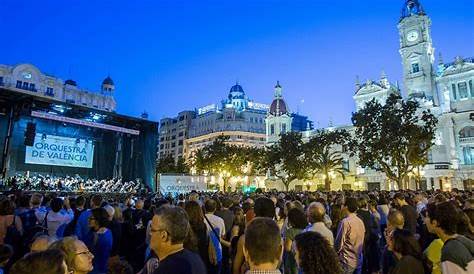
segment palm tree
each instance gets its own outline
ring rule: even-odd
[[[313,167],[314,170],[324,175],[325,189],[326,191],[330,191],[331,181],[331,174],[340,174],[344,180],[345,178],[345,170],[343,167],[343,159],[338,151],[330,151],[329,147],[326,147],[321,150],[319,154],[315,155],[316,156]]]

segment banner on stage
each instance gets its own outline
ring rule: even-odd
[[[160,179],[159,183],[160,191],[164,194],[169,193],[173,194],[186,193],[193,191],[193,190],[198,191],[207,191],[206,181],[205,177],[201,176],[187,176],[165,175],[160,175]]]
[[[74,167],[85,168],[92,168],[93,161],[94,147],[93,142],[88,140],[41,134],[36,134],[33,146],[26,146],[25,163],[30,164],[35,164]]]

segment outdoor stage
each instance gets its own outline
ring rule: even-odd
[[[130,117],[74,104],[67,103],[43,96],[16,91],[0,86],[0,145],[3,152],[0,161],[2,169],[2,177],[7,178],[18,174],[62,176],[73,176],[78,175],[83,178],[92,178],[101,179],[120,178],[124,181],[138,180],[155,190],[155,168],[158,127],[158,123],[143,119]]]

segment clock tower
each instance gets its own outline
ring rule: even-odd
[[[439,105],[439,100],[437,96],[435,80],[435,72],[433,68],[434,58],[434,50],[432,43],[430,28],[431,28],[431,20],[426,14],[422,6],[418,0],[406,0],[402,9],[401,18],[398,25],[400,40],[400,52],[402,60],[404,85],[410,98],[424,98],[433,102],[435,106]]]

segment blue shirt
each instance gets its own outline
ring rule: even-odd
[[[89,247],[92,241],[90,231],[90,229],[88,225],[88,220],[91,214],[91,210],[89,209],[82,212],[77,221],[76,227],[75,230],[75,234],[78,238],[78,239],[82,241]]]
[[[92,252],[94,256],[93,263],[93,271],[90,273],[107,273],[107,269],[108,269],[107,265],[110,254],[112,249],[113,241],[111,230],[107,229],[104,233],[96,233],[93,237],[97,237],[92,246]]]

